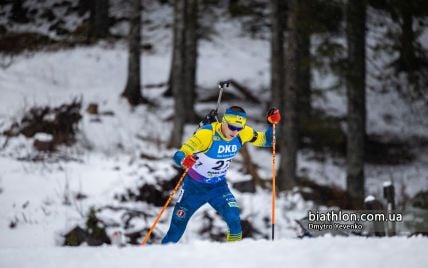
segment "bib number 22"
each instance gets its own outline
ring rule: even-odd
[[[227,159],[229,160],[220,160],[216,162],[216,166],[211,169],[215,170],[219,170],[217,171],[224,169],[228,170],[227,169],[229,168],[231,161],[231,159]]]

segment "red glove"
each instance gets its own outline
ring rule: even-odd
[[[187,156],[186,156],[182,162],[182,166],[187,167],[185,168],[190,168],[195,164],[197,160],[195,156],[191,155]]]
[[[271,124],[278,124],[280,121],[281,117],[279,111],[279,109],[275,108],[271,108],[268,112],[267,117],[267,121]]]

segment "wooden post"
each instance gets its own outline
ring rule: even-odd
[[[378,212],[384,210],[382,203],[373,196],[370,195],[365,198],[364,202],[364,206],[366,210],[372,210],[376,212]],[[373,232],[374,236],[381,237],[385,236],[385,229],[384,222],[380,222],[374,221],[373,224]]]
[[[389,182],[384,182],[383,187],[383,195],[387,202],[387,213],[393,213],[395,210],[395,195],[394,186],[391,181],[387,181]],[[387,222],[387,232],[388,236],[395,236],[396,232],[396,225],[394,221],[390,222]]]

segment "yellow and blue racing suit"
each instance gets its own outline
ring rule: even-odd
[[[239,209],[238,205],[226,182],[226,174],[232,160],[242,146],[247,142],[260,147],[270,147],[272,142],[272,128],[270,125],[265,132],[257,132],[247,125],[239,132],[237,136],[231,139],[225,138],[221,131],[221,123],[215,122],[201,128],[189,139],[183,144],[179,151],[176,152],[173,158],[176,164],[180,166],[183,159],[189,155],[195,155],[198,159],[186,176],[173,212],[172,218],[169,230],[163,239],[161,244],[170,243],[176,243],[181,237],[185,230],[188,221],[195,211],[207,202],[221,215],[228,225],[227,241],[237,241],[242,239],[242,230],[240,222]]]

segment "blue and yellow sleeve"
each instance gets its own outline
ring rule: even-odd
[[[245,127],[239,134],[243,144],[247,142],[249,142],[258,147],[271,147],[272,145],[272,127],[270,124],[269,127],[263,132],[259,131],[255,131],[252,127],[246,126]]]
[[[173,158],[174,163],[178,166],[181,166],[182,161],[186,156],[195,154],[195,153],[207,150],[211,144],[212,136],[212,126],[208,125],[201,128],[195,132],[193,136],[188,139],[174,155]]]

